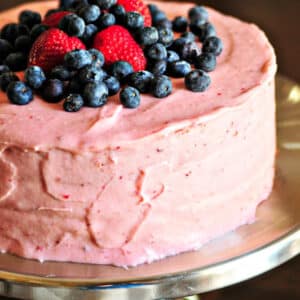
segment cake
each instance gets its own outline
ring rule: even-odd
[[[133,110],[126,109],[120,104],[117,96],[112,97],[106,106],[97,109],[85,108],[74,115],[63,111],[61,103],[51,104],[44,101],[38,96],[27,106],[17,106],[10,104],[5,93],[0,93],[0,250],[30,259],[133,266],[153,261],[184,252],[199,249],[204,244],[242,225],[254,222],[257,207],[271,192],[273,183],[276,140],[274,80],[276,69],[275,54],[264,33],[257,27],[208,8],[210,18],[223,42],[224,50],[218,61],[218,67],[211,74],[212,83],[209,89],[203,93],[194,93],[186,89],[182,80],[173,79],[173,93],[165,99],[158,100],[150,95],[143,95],[140,108]],[[44,13],[58,4],[54,1],[31,3],[0,13],[0,26],[17,20],[20,10],[31,9]],[[155,2],[171,19],[178,15],[186,14],[192,4],[165,2]]]

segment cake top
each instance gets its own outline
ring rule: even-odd
[[[217,58],[218,66],[214,72],[210,73],[211,85],[204,93],[194,93],[187,89],[183,79],[172,79],[173,93],[164,99],[158,99],[150,95],[142,95],[140,106],[134,110],[130,110],[120,103],[119,94],[111,97],[106,105],[97,109],[86,107],[82,108],[80,113],[72,114],[63,111],[61,102],[57,103],[47,103],[37,95],[27,106],[19,106],[11,105],[4,93],[0,93],[0,143],[18,145],[39,150],[47,149],[53,147],[75,151],[95,151],[108,147],[116,147],[123,143],[145,137],[151,134],[163,134],[171,130],[179,129],[187,124],[191,125],[198,123],[205,122],[206,118],[212,117],[228,108],[238,109],[238,105],[247,99],[248,91],[255,89],[267,79],[273,77],[276,69],[275,56],[273,50],[264,34],[254,25],[247,24],[231,17],[225,16],[211,9],[208,9],[211,21],[224,44],[224,52]],[[16,22],[19,13],[25,9],[35,10],[44,15],[47,10],[56,6],[56,2],[33,3],[10,10],[0,14],[0,26],[10,22]],[[177,16],[187,14],[192,5],[157,2],[158,7],[167,13],[169,19],[173,19]],[[138,64],[134,66],[135,70],[143,67],[143,60],[139,59]],[[75,49],[81,48],[79,42],[72,40],[68,45],[76,44]],[[38,51],[34,58],[34,62],[39,61]],[[109,39],[102,34],[99,44],[105,38]],[[182,25],[179,19],[178,26]],[[111,31],[107,36],[112,36]]]

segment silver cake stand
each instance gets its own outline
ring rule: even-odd
[[[268,271],[294,257],[300,253],[300,92],[300,86],[282,77],[277,77],[278,135],[278,145],[277,174],[272,196],[258,208],[257,220],[254,224],[242,227],[238,230],[208,244],[199,251],[182,254],[148,265],[127,269],[105,266],[50,262],[42,263],[5,254],[0,255],[0,295],[23,299],[44,300],[94,300],[98,299],[105,300],[147,300],[169,298],[175,298],[207,292],[240,282]]]

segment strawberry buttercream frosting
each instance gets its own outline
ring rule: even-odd
[[[205,243],[244,224],[252,223],[255,219],[256,208],[269,194],[272,188],[274,172],[275,142],[275,111],[274,78],[276,67],[275,54],[264,33],[254,25],[243,22],[209,8],[210,18],[224,44],[224,51],[218,59],[218,68],[211,74],[212,86],[204,93],[193,93],[185,89],[183,80],[173,80],[174,90],[170,96],[162,100],[146,95],[142,96],[141,106],[134,110],[125,109],[120,103],[117,96],[110,99],[107,105],[99,109],[85,108],[73,115],[62,110],[62,103],[48,104],[37,96],[29,105],[20,107],[10,104],[4,92],[0,94],[0,249],[23,257],[36,259],[131,266],[146,263],[185,251],[198,249]],[[26,4],[0,14],[0,26],[16,20],[20,11],[29,8],[43,13],[58,5],[55,1]],[[190,4],[156,2],[171,18],[187,13]]]

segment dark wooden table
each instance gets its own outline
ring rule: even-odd
[[[212,6],[226,13],[237,16],[250,22],[254,22],[264,29],[274,46],[277,52],[279,67],[279,72],[299,82],[300,82],[300,0],[221,0],[206,0],[202,1],[193,1]],[[298,257],[283,266],[255,279],[216,292],[203,295],[204,300],[251,300],[255,299],[288,300],[300,300],[300,257]],[[0,10],[28,1],[20,0],[12,0],[8,1],[0,0]]]

